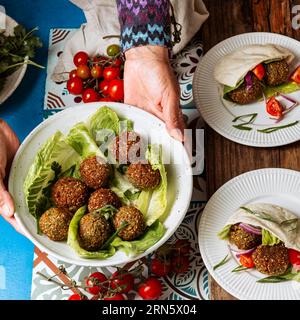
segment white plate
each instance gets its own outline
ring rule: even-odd
[[[200,221],[198,238],[201,254],[204,262],[208,270],[217,283],[228,292],[239,299],[248,300],[300,300],[300,283],[293,281],[274,284],[260,283],[256,283],[257,280],[266,276],[254,271],[235,273],[230,272],[239,265],[233,256],[229,262],[214,271],[213,266],[220,262],[228,253],[228,243],[219,239],[216,234],[225,226],[228,219],[240,206],[255,202],[275,204],[290,210],[300,218],[300,172],[284,169],[262,169],[243,174],[231,180],[221,187],[211,198],[206,206]]]
[[[168,177],[168,200],[171,205],[169,209],[169,214],[164,222],[167,231],[161,240],[141,255],[134,257],[129,257],[119,250],[114,256],[104,260],[99,260],[85,259],[78,257],[74,251],[66,243],[50,241],[46,236],[37,234],[35,219],[29,213],[25,202],[23,190],[23,184],[29,168],[32,163],[37,152],[43,143],[53,134],[58,130],[67,133],[72,126],[79,122],[84,121],[100,107],[108,104],[106,103],[91,103],[69,108],[49,118],[34,129],[22,144],[15,157],[9,179],[9,189],[14,198],[16,207],[16,218],[23,228],[25,233],[30,240],[42,250],[57,258],[70,263],[78,265],[93,266],[111,266],[125,263],[142,257],[157,249],[174,233],[182,221],[189,206],[192,192],[192,175],[187,154],[182,144],[171,138],[167,133],[164,123],[148,113],[134,107],[128,105],[117,103],[109,103],[109,107],[116,111],[121,117],[130,119],[134,121],[134,129],[144,137],[149,137],[151,132],[151,143],[162,143],[164,155],[170,152],[173,163],[177,163],[183,158],[184,164],[172,164],[166,165]]]
[[[265,111],[265,106],[264,102],[258,102],[243,106],[228,103],[223,100],[219,91],[219,87],[213,76],[213,72],[216,64],[221,58],[238,48],[251,44],[265,44],[270,43],[283,46],[293,52],[296,58],[291,67],[292,71],[300,62],[300,43],[296,40],[282,35],[270,33],[256,33],[250,33],[242,34],[225,40],[214,47],[206,54],[197,68],[193,82],[193,93],[196,104],[204,119],[213,129],[223,136],[238,143],[251,146],[262,147],[271,147],[284,145],[300,140],[300,122],[298,125],[268,134],[257,132],[257,129],[261,129],[288,124],[300,119],[300,106],[291,112],[278,124],[274,123],[274,120],[269,119]],[[258,114],[253,131],[242,131],[232,127],[232,121],[235,117],[258,112]],[[300,91],[290,94],[290,96],[300,102]]]
[[[0,105],[11,96],[18,86],[23,78],[27,68],[27,64],[22,65],[22,66],[9,76],[6,79],[4,86],[0,92]],[[5,34],[8,35],[12,34],[13,32],[14,27],[18,25],[18,24],[15,20],[8,16],[6,16],[6,27]]]

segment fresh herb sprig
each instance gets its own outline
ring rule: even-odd
[[[263,212],[262,213],[255,211],[252,210],[246,207],[241,207],[239,208],[261,219],[266,220],[277,224],[279,223],[275,220],[269,215]]]
[[[266,128],[264,129],[257,130],[258,132],[263,133],[269,134],[270,133],[276,132],[276,131],[291,127],[295,126],[300,123],[298,122],[300,121],[297,121],[290,123],[286,125],[279,126]]]
[[[223,259],[217,264],[213,267],[213,270],[215,270],[224,265],[229,261],[231,257],[230,258],[228,253],[224,258],[225,259]]]
[[[233,272],[234,273],[243,271],[248,270],[252,270],[249,268],[243,266],[243,265],[239,265],[230,272]]]
[[[238,121],[242,121],[242,123],[235,125],[232,126],[235,128],[241,130],[247,131],[251,131],[253,128],[247,125],[253,124],[256,119],[258,115],[258,113],[251,113],[253,114],[248,114],[239,116],[233,119],[232,122],[235,123]],[[244,121],[244,120],[248,120],[249,121]]]

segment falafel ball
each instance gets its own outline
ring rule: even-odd
[[[126,174],[128,178],[129,181],[137,188],[142,190],[153,189],[157,187],[159,185],[161,178],[159,170],[153,170],[151,165],[148,163],[137,163],[133,164],[130,164],[127,170]]]
[[[51,208],[45,212],[40,218],[39,222],[39,226],[42,233],[48,236],[48,238],[54,241],[63,241],[67,239],[69,225],[72,218],[72,214],[68,210],[64,208]]]
[[[99,157],[95,156],[85,159],[80,165],[80,174],[82,179],[88,187],[95,189],[101,188],[107,184],[112,171],[110,165],[104,162],[104,160]]]
[[[88,208],[89,212],[92,212],[101,208],[107,205],[111,205],[118,209],[119,208],[120,208],[122,204],[119,198],[112,190],[108,189],[100,188],[91,194],[91,195],[88,202]]]
[[[279,60],[281,61],[277,61],[266,64],[265,68],[266,70],[266,77],[265,75],[266,83],[270,86],[275,86],[280,85],[285,82],[287,81],[289,74],[289,66],[286,60]]]
[[[52,188],[52,199],[56,206],[60,208],[66,208],[70,211],[74,213],[82,206],[86,203],[88,196],[88,189],[86,185],[81,181],[72,177],[65,177],[60,179],[56,182]]]
[[[229,241],[235,245],[236,245],[238,249],[243,250],[248,250],[253,248],[261,244],[262,242],[262,236],[258,235],[248,232],[241,227],[237,224],[236,224],[232,226],[231,225],[229,236]]]
[[[79,225],[79,235],[78,239],[80,246],[84,249],[88,251],[95,251],[100,249],[110,236],[112,230],[109,222],[105,219],[103,215],[95,213],[88,213],[83,216],[80,220]]]
[[[124,131],[114,139],[110,147],[111,152],[113,157],[118,162],[122,164],[126,164],[132,162],[137,162],[140,158],[141,154],[143,156],[146,150],[146,147],[141,138],[136,132],[132,131]]]
[[[142,235],[145,230],[146,226],[143,214],[136,208],[132,206],[124,206],[120,208],[118,212],[114,214],[113,219],[113,223],[114,227],[116,230],[121,227],[124,222],[127,222],[128,224],[118,235],[124,240],[129,241],[133,240],[137,238],[141,235]]]
[[[238,104],[243,105],[251,103],[259,99],[262,95],[262,89],[261,84],[257,77],[253,74],[251,75],[252,79],[252,85],[251,89],[247,89],[247,86],[246,81],[240,86],[236,89],[228,93],[229,98],[234,102]]]
[[[272,246],[264,245],[259,245],[252,255],[253,261],[257,270],[264,274],[275,276],[281,275],[285,273],[288,269],[290,264],[289,259],[288,249],[282,244]]]

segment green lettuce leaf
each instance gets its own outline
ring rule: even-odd
[[[105,157],[95,142],[86,126],[83,122],[79,122],[81,123],[76,124],[70,131],[66,139],[67,143],[80,155],[82,159],[85,159],[91,156],[95,156],[95,155],[100,157],[105,158]]]
[[[162,154],[162,149],[161,145],[149,145],[147,150],[146,157],[149,162],[154,170],[159,170],[161,177],[161,181],[157,188],[153,190],[147,191],[142,191],[140,195],[135,204],[138,208],[144,215],[146,220],[146,224],[149,226],[155,221],[160,218],[165,214],[167,206],[167,174],[163,163]]]
[[[80,257],[90,259],[105,259],[114,255],[116,250],[115,249],[115,248],[110,245],[106,250],[101,250],[93,252],[88,251],[80,247],[80,245],[78,241],[78,234],[79,222],[86,212],[86,206],[84,206],[77,210],[72,219],[69,227],[67,243],[71,246]]]
[[[151,225],[148,229],[138,240],[128,241],[123,241],[120,237],[116,237],[112,243],[111,245],[116,248],[123,251],[128,255],[134,256],[135,255],[142,253],[159,241],[163,236],[166,230],[166,229],[162,223],[158,221],[157,221]]]
[[[282,241],[268,231],[264,229],[262,229],[262,243],[263,245],[267,245],[272,246],[280,243]]]
[[[46,141],[46,142],[40,149],[36,155],[32,165],[29,170],[23,186],[26,202],[30,213],[37,218],[46,210],[50,207],[49,199],[43,193],[46,187],[49,187],[49,182],[54,179],[55,173],[51,168],[53,163],[56,162],[60,165],[63,172],[67,172],[72,166],[81,157],[66,143],[64,135],[58,131]]]
[[[228,239],[230,231],[230,229],[232,225],[228,224],[230,225],[226,225],[218,234],[218,237],[222,240],[224,240]]]
[[[300,90],[300,85],[294,82],[288,82],[281,85],[274,87],[264,87],[264,92],[267,98],[269,98],[273,96],[278,92],[285,94],[293,93],[294,92]]]

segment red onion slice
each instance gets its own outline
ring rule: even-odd
[[[245,230],[247,232],[252,233],[257,235],[261,235],[262,234],[261,229],[256,228],[250,225],[242,223],[240,223],[239,226]]]
[[[236,249],[229,245],[229,248],[236,256],[238,258],[242,255],[249,254],[255,251],[256,247],[248,250],[242,250]]]
[[[251,72],[248,72],[246,76],[245,75],[246,86],[246,90],[248,91],[252,89],[253,85],[252,76],[251,77]]]
[[[294,105],[294,104],[298,104],[298,102],[292,98],[283,94],[279,92],[278,91],[277,95],[281,96],[281,97],[290,102]]]

